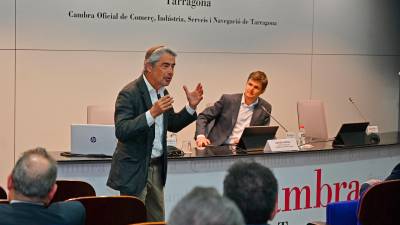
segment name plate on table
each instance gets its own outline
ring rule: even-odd
[[[369,125],[367,128],[366,133],[369,134],[373,133],[378,134],[379,134],[379,130],[377,125]]]
[[[265,146],[264,150],[265,152],[270,151],[274,152],[289,151],[298,151],[299,149],[295,138],[287,138],[283,139],[274,139],[268,140]]]

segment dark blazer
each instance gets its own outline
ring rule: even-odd
[[[85,209],[83,205],[79,202],[70,201],[72,202],[57,202],[52,204],[48,207],[41,205],[37,205],[29,203],[20,203],[4,204],[0,204],[0,225],[20,225],[24,224],[28,225],[85,225]]]
[[[154,138],[155,138],[155,125],[148,127],[145,114],[152,106],[150,95],[144,80],[143,75],[127,85],[121,90],[116,100],[114,120],[115,120],[115,130],[118,141],[116,149],[114,153],[107,184],[110,188],[137,195],[144,189],[146,183]],[[163,167],[162,174],[163,184],[165,185],[167,170],[166,135],[166,130],[173,132],[178,132],[197,118],[197,114],[190,115],[184,107],[179,113],[175,113],[173,109],[164,112],[164,131],[162,135],[162,144],[163,148],[162,163]],[[169,93],[165,91],[165,95]]]
[[[400,179],[400,163],[398,163],[393,169],[391,173],[385,180],[395,180]]]
[[[385,180],[385,181],[396,180],[400,179],[400,163],[398,163],[393,169],[390,174]],[[360,187],[360,196],[364,196],[363,195],[367,189],[369,189],[371,185],[368,183],[363,183]]]
[[[212,145],[222,145],[231,134],[236,123],[239,112],[241,101],[243,94],[225,94],[212,106],[208,107],[201,113],[200,113],[196,122],[196,131],[195,135],[204,134],[210,140]],[[269,103],[261,98],[259,98],[258,103],[255,107],[253,113],[250,124],[250,126],[258,126],[269,125],[270,117],[264,110],[261,106],[262,106],[271,114],[272,107]],[[214,124],[208,132],[208,124],[213,121],[214,119]]]

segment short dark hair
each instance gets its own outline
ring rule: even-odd
[[[35,198],[42,198],[46,197],[51,190],[56,181],[57,173],[57,166],[55,161],[47,152],[44,148],[38,147],[24,152],[18,160],[11,174],[14,186],[14,190],[19,193],[25,196]],[[44,165],[39,163],[35,160],[32,160],[35,156],[46,160],[48,163]]]
[[[247,81],[251,80],[249,79],[261,82],[262,86],[262,90],[265,90],[268,84],[268,80],[267,76],[264,72],[260,71],[255,71],[251,73],[250,74],[248,77]]]
[[[215,188],[196,187],[180,200],[171,212],[170,217],[168,221],[168,225],[245,225],[244,221],[240,211],[233,201],[220,195]]]
[[[247,162],[239,161],[231,166],[224,180],[224,195],[234,201],[240,209],[247,224],[258,224],[265,223],[273,218],[270,218],[273,211],[274,211],[277,198],[277,193],[278,185],[275,177],[270,169],[256,162]]]

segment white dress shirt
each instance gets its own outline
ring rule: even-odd
[[[241,136],[244,130],[244,128],[249,126],[250,124],[253,113],[255,107],[258,103],[258,97],[256,101],[249,105],[246,104],[244,99],[244,95],[242,95],[242,98],[240,107],[237,120],[231,134],[225,142],[225,144],[232,144],[237,143]]]
[[[162,141],[163,133],[164,129],[163,124],[163,114],[159,115],[155,119],[151,114],[149,109],[145,114],[148,126],[151,127],[154,123],[155,125],[155,138],[154,138],[152,151],[151,158],[155,158],[159,157],[163,154]],[[161,97],[164,96],[165,87],[161,87],[158,91],[155,89],[153,87],[147,80],[145,75],[143,75],[144,80],[150,95],[151,101],[153,105],[158,99],[157,95],[158,93]],[[189,114],[193,115],[195,112],[194,108],[193,110],[187,103],[186,107],[186,111],[187,110]]]

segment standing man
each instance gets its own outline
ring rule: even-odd
[[[120,191],[120,195],[129,195],[139,197],[146,205],[148,221],[164,221],[164,187],[166,180],[167,170],[166,131],[178,132],[195,120],[197,116],[195,109],[203,97],[203,90],[200,82],[194,91],[190,92],[187,87],[183,86],[188,103],[180,112],[175,113],[172,105],[174,101],[165,88],[171,82],[174,72],[176,53],[167,47],[157,46],[149,49],[145,56],[143,74],[123,88],[117,97],[114,116],[116,133],[118,141],[107,183],[112,188]]]
[[[10,204],[0,204],[0,224],[5,225],[19,225],[23,224],[36,225],[85,225],[85,208],[79,201],[57,202],[49,204],[57,190],[56,178],[57,176],[57,166],[55,161],[47,152],[44,148],[36,148],[27,151],[18,159],[7,181],[7,187],[9,191],[9,198]]]
[[[209,145],[237,144],[245,127],[250,126],[258,126],[269,125],[270,119],[270,115],[272,108],[268,102],[259,97],[265,90],[268,84],[268,80],[266,74],[261,71],[255,71],[250,74],[246,83],[244,93],[236,94],[224,94],[214,105],[207,108],[201,113],[200,113],[196,122],[196,133],[195,135],[197,148]],[[215,124],[211,128],[210,126],[211,122]]]

